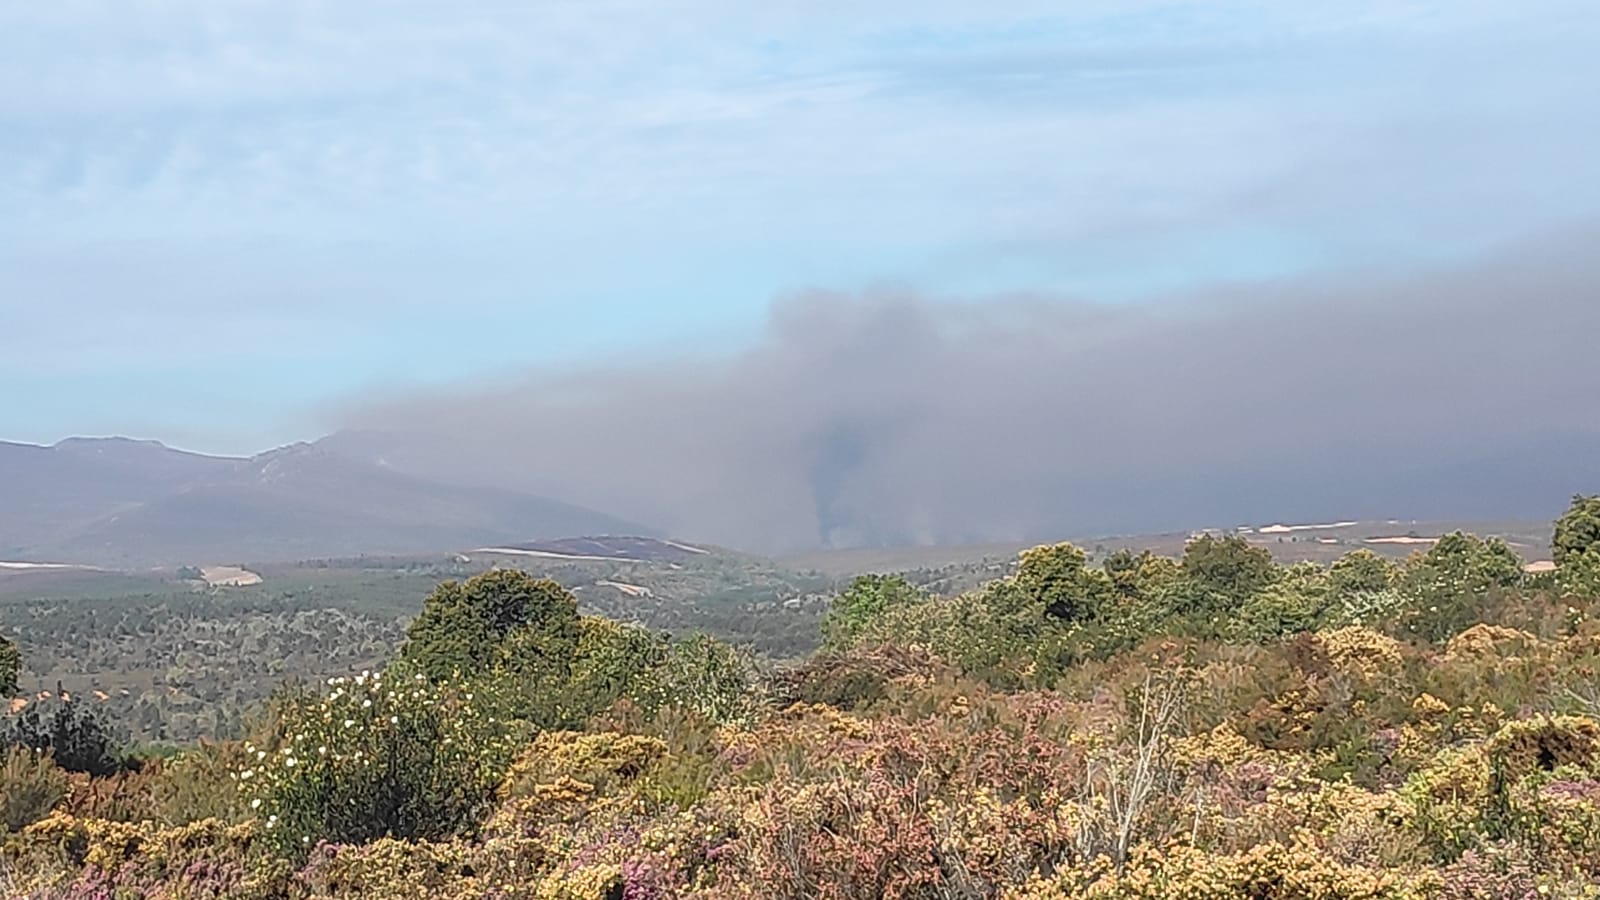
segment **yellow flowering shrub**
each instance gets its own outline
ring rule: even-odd
[[[1521,630],[1483,623],[1478,623],[1466,629],[1450,639],[1445,645],[1445,660],[1450,661],[1466,658],[1480,658],[1523,655],[1528,651],[1540,649],[1541,643],[1535,635]]]
[[[1425,871],[1380,870],[1342,864],[1311,844],[1262,843],[1238,853],[1218,854],[1183,844],[1139,848],[1120,873],[1105,866],[1089,867],[1074,876],[1053,880],[1037,878],[1004,895],[1007,900],[1231,900],[1419,900],[1436,895],[1438,876]]]
[[[1317,638],[1332,664],[1337,670],[1368,679],[1397,674],[1404,666],[1403,645],[1392,637],[1363,626],[1349,626],[1317,634]]]
[[[564,779],[585,784],[595,793],[604,794],[616,786],[638,777],[667,754],[667,745],[658,738],[607,732],[589,734],[565,731],[541,734],[512,764],[501,790],[502,796],[520,796],[528,794],[537,786],[551,784]]]

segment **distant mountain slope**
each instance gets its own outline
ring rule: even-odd
[[[590,534],[649,533],[647,528],[591,510],[521,493],[436,483],[302,443],[249,458],[210,457],[173,450],[159,444],[118,439],[72,439],[50,447],[0,443],[0,557],[127,566],[245,560],[257,561],[378,553],[411,553]]]
[[[195,481],[225,473],[242,461],[181,452],[156,443],[115,438],[99,439],[74,438],[50,447],[0,442],[0,558],[10,558],[24,548],[52,546],[93,525],[96,521],[161,497]]]
[[[633,536],[601,536],[597,537],[581,537],[503,544],[493,547],[480,548],[478,552],[494,555],[593,561],[681,562],[711,555],[711,550],[671,540]]]

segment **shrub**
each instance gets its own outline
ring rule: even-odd
[[[1362,548],[1343,555],[1329,567],[1328,574],[1329,585],[1337,597],[1350,597],[1380,592],[1391,588],[1398,575],[1398,569],[1392,562],[1368,549]]]
[[[1084,552],[1069,542],[1035,547],[1020,554],[1016,573],[1012,577],[1012,582],[1043,614],[1057,621],[1067,623],[1092,621],[1108,611],[1117,593],[1112,579],[1101,570],[1089,567]]]
[[[309,854],[306,866],[296,874],[295,880],[311,896],[321,900],[379,898],[441,898],[465,900],[469,897],[507,896],[503,893],[470,892],[472,868],[469,848],[457,842],[405,841],[383,838],[360,846],[320,844]]]
[[[0,699],[8,699],[17,692],[21,663],[20,653],[15,643],[0,635]]]
[[[124,898],[258,898],[287,896],[284,873],[275,866],[249,863],[252,838],[250,826],[227,826],[212,819],[177,828],[165,828],[150,822],[128,823],[79,818],[59,812],[30,826],[13,846],[29,857],[29,869],[17,872],[6,896],[36,900],[120,900]],[[5,887],[5,871],[0,868],[0,887]]]
[[[918,645],[882,644],[860,645],[843,652],[822,652],[802,665],[786,671],[775,679],[774,689],[781,704],[799,703],[828,705],[848,710],[863,708],[887,697],[896,688],[921,686],[932,681],[946,669],[924,649]]]
[[[1548,893],[1540,891],[1534,867],[1524,854],[1518,853],[1516,848],[1495,846],[1481,851],[1470,850],[1444,869],[1441,900],[1539,900]]]
[[[1600,496],[1576,495],[1569,508],[1555,523],[1552,543],[1553,559],[1558,566],[1567,566],[1578,558],[1593,552],[1600,551]]]
[[[323,697],[293,697],[284,702],[279,729],[266,746],[251,749],[255,757],[238,775],[243,793],[262,822],[267,841],[281,851],[297,852],[317,841],[360,842],[387,836],[406,839],[435,839],[473,830],[488,812],[515,750],[515,729],[498,716],[492,698],[464,686],[431,684],[420,675],[399,684],[378,674],[329,680],[333,689]]]
[[[44,752],[22,747],[10,747],[0,754],[0,831],[17,831],[45,817],[56,804],[66,796],[68,789],[67,775]]]
[[[1259,844],[1237,854],[1218,854],[1179,844],[1163,848],[1143,848],[1121,877],[1095,881],[1082,893],[1034,894],[1034,898],[1080,896],[1103,900],[1160,900],[1179,897],[1189,900],[1302,900],[1309,897],[1324,900],[1411,900],[1425,896],[1427,882],[1410,873],[1377,870],[1341,864],[1314,845],[1299,843],[1286,845],[1274,842]]]
[[[1320,596],[1310,595],[1296,591],[1287,585],[1278,585],[1257,593],[1244,602],[1224,630],[1232,637],[1246,642],[1263,642],[1313,629],[1321,617],[1323,609],[1323,600]]]
[[[1556,573],[1555,586],[1562,595],[1590,599],[1600,597],[1600,548],[1590,548],[1581,553],[1576,553],[1569,555]]]
[[[520,570],[496,569],[460,582],[445,581],[426,599],[424,609],[408,630],[401,657],[408,666],[434,680],[479,674],[501,666],[524,674],[564,677],[580,636],[575,597],[554,581],[536,579]]]
[[[566,683],[559,691],[544,687],[546,693],[559,699],[560,709],[539,722],[550,727],[576,727],[624,697],[636,698],[650,695],[670,652],[670,639],[664,634],[598,617],[584,617],[580,622],[580,634]],[[536,682],[528,687],[538,691],[540,687]]]
[[[1479,620],[1485,597],[1519,585],[1523,576],[1521,560],[1505,542],[1497,538],[1483,539],[1458,531],[1443,537],[1424,554],[1412,556],[1400,578],[1400,586],[1412,607],[1403,625],[1411,634],[1432,641],[1442,640]]]
[[[504,785],[503,794],[508,797],[538,796],[540,789],[565,783],[578,785],[585,792],[603,796],[636,779],[667,753],[667,745],[658,738],[609,732],[591,733],[567,732],[550,732],[538,736],[531,745],[512,765]]]
[[[94,776],[106,776],[128,767],[130,762],[110,728],[93,709],[69,700],[33,701],[11,720],[0,745],[18,746],[51,753],[56,764],[67,771],[84,773]]]
[[[220,743],[204,742],[160,766],[153,790],[161,820],[171,825],[182,825],[207,819],[233,823],[249,818],[247,805],[239,790],[238,773],[248,766],[254,755],[239,740]]]
[[[155,793],[157,784],[161,781],[163,764],[161,760],[146,760],[135,770],[125,770],[106,777],[93,777],[79,773],[69,776],[70,790],[60,809],[73,816],[123,822],[160,819],[160,805]]]
[[[657,674],[650,682],[647,691],[636,699],[648,712],[672,705],[680,706],[719,723],[734,722],[748,717],[755,709],[758,699],[753,692],[757,671],[755,659],[746,651],[704,634],[672,644]]]
[[[890,610],[863,633],[862,642],[916,644],[928,647],[933,654],[957,667],[960,671],[993,683],[1013,686],[1022,683],[1020,673],[1033,647],[1042,617],[1029,617],[1016,590],[1006,587],[1006,582],[997,582],[981,590]]]
[[[1252,545],[1242,537],[1231,535],[1220,537],[1206,534],[1187,543],[1182,561],[1183,573],[1188,584],[1184,589],[1188,595],[1181,602],[1180,613],[1214,612],[1233,608],[1277,580],[1279,571],[1267,549]]]
[[[836,649],[848,646],[877,619],[888,610],[898,606],[913,604],[924,600],[923,594],[899,575],[865,575],[856,578],[848,589],[834,598],[821,624],[823,647]]]

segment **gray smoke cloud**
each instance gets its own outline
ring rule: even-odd
[[[797,294],[773,302],[768,330],[755,346],[699,357],[515,376],[414,395],[361,398],[341,410],[329,445],[436,478],[513,487],[595,507],[687,537],[768,553],[824,546],[1024,540],[1318,516],[1549,516],[1575,491],[1600,489],[1600,256],[1593,253],[1600,228],[1585,227],[1430,273],[1383,277],[1357,275],[1201,292],[1138,305],[1106,306],[1053,297],[1007,296],[957,302],[891,290]]]

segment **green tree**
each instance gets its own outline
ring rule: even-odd
[[[858,576],[846,590],[834,598],[821,624],[824,647],[838,649],[851,645],[875,621],[890,609],[923,601],[925,596],[900,575],[874,575]]]
[[[1503,540],[1496,538],[1486,539],[1458,531],[1441,537],[1426,553],[1409,561],[1403,579],[1408,590],[1417,598],[1424,600],[1446,595],[1472,595],[1480,597],[1492,589],[1515,586],[1522,579],[1523,565],[1521,559]]]
[[[401,657],[406,666],[435,680],[480,674],[493,669],[503,669],[547,679],[565,679],[579,640],[579,620],[575,597],[555,581],[535,578],[518,570],[498,569],[469,578],[464,582],[445,581],[426,599],[423,611],[409,628]]]
[[[1135,616],[1145,619],[1159,619],[1169,612],[1176,595],[1180,594],[1184,583],[1183,571],[1179,562],[1171,558],[1157,555],[1148,550],[1136,554],[1126,549],[1113,552],[1102,566],[1117,593],[1118,616]]]
[[[963,673],[1009,687],[1018,684],[1013,673],[1005,671],[1007,660],[1026,652],[1041,625],[1039,616],[1027,621],[1024,599],[1007,578],[952,597],[933,598],[923,603],[893,607],[869,625],[859,643],[870,644],[923,645],[941,659],[958,667]]]
[[[1186,544],[1181,566],[1190,591],[1185,607],[1178,612],[1200,612],[1236,609],[1255,594],[1273,584],[1278,579],[1279,571],[1267,549],[1252,545],[1242,537],[1233,534],[1221,537],[1205,534]]]
[[[1281,637],[1315,629],[1321,613],[1320,608],[1303,596],[1279,587],[1272,587],[1253,595],[1245,601],[1226,624],[1225,633],[1234,639],[1251,642],[1267,642]]]
[[[1490,592],[1518,586],[1523,576],[1523,562],[1504,541],[1497,538],[1484,539],[1458,531],[1441,537],[1426,553],[1415,555],[1409,560],[1401,576],[1401,591],[1412,607],[1409,628],[1413,633],[1430,640],[1442,640],[1478,620],[1480,605]]]
[[[1331,565],[1327,573],[1328,603],[1318,627],[1340,627],[1348,625],[1368,625],[1391,624],[1406,606],[1406,599],[1397,586],[1401,579],[1400,567],[1390,560],[1368,549],[1363,548],[1346,553]]]
[[[1081,623],[1098,619],[1111,605],[1117,593],[1112,579],[1104,571],[1090,567],[1085,553],[1073,544],[1066,542],[1035,547],[1020,554],[1013,582],[1030,604],[1042,611],[1045,616],[1063,623]]]
[[[21,659],[17,644],[0,635],[0,699],[12,697],[18,690],[18,683],[21,667]]]
[[[1330,566],[1328,574],[1329,587],[1337,597],[1351,597],[1384,591],[1392,586],[1398,574],[1398,568],[1394,563],[1366,548],[1361,548],[1343,555]]]
[[[1257,642],[1272,640],[1287,635],[1314,630],[1322,624],[1330,602],[1331,585],[1329,572],[1316,563],[1302,562],[1281,570],[1281,577],[1273,584],[1247,598],[1227,624],[1226,631],[1236,638]]]
[[[1593,599],[1600,598],[1600,550],[1592,550],[1580,555],[1569,557],[1568,562],[1557,570],[1555,581],[1556,585],[1563,595]]]
[[[638,700],[651,696],[673,645],[666,634],[600,617],[587,616],[580,620],[580,636],[570,669],[570,675],[562,695],[562,727],[579,727],[590,717],[605,710],[618,700],[626,697]]]
[[[1552,546],[1553,558],[1558,567],[1566,565],[1580,556],[1600,551],[1600,495],[1592,496],[1577,495],[1573,499],[1569,509],[1555,522]]]
[[[1574,497],[1570,509],[1555,522],[1553,546],[1553,558],[1557,565],[1556,585],[1565,594],[1600,598],[1600,496],[1579,496]]]

